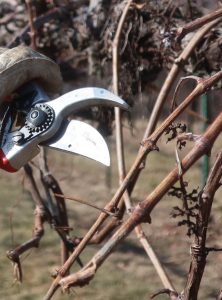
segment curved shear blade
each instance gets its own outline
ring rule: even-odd
[[[48,146],[48,147],[67,152],[84,156],[97,161],[107,166],[111,165],[110,164],[110,159],[109,152],[108,148],[104,139],[101,135],[96,129],[89,125],[83,122],[75,120],[71,120],[73,121],[68,122],[62,134],[56,141],[52,141],[48,144],[44,142],[43,146]]]

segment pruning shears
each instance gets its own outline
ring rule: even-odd
[[[51,100],[39,83],[32,81],[25,85],[17,91],[16,99],[9,104],[1,113],[0,136],[0,168],[13,173],[22,167],[39,153],[41,147],[46,147],[81,155],[98,161],[106,165],[110,164],[109,152],[105,141],[98,131],[90,125],[78,120],[73,120],[69,121],[67,117],[74,112],[87,107],[97,105],[116,106],[126,110],[129,108],[126,102],[117,96],[102,88],[90,87],[73,90],[53,100]]]

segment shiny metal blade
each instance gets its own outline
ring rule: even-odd
[[[128,104],[122,99],[116,95],[105,89],[98,88],[92,87],[88,87],[86,88],[82,88],[75,90],[69,92],[65,94],[54,100],[50,101],[46,103],[54,109],[56,116],[61,115],[63,119],[68,116],[72,113],[91,106],[99,105],[111,107],[119,107],[125,110],[129,110],[130,108]]]
[[[107,166],[111,165],[110,164],[110,159],[109,152],[108,148],[104,139],[98,131],[90,125],[80,121],[74,120],[68,122],[66,127],[61,137],[55,141],[51,141],[50,143],[44,143],[43,146],[47,146],[51,148],[57,149],[59,150],[81,155],[97,161]]]

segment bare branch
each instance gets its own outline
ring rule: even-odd
[[[184,292],[184,299],[189,300],[196,300],[198,293],[200,284],[205,267],[206,263],[206,257],[209,251],[221,250],[222,249],[208,248],[206,247],[206,243],[207,233],[209,218],[211,213],[211,209],[215,193],[219,186],[220,180],[222,176],[222,150],[218,155],[209,175],[206,184],[200,197],[200,206],[197,219],[197,224],[196,235],[191,248],[191,261],[189,273],[188,278]]]
[[[85,201],[81,199],[79,199],[72,197],[68,196],[55,193],[54,195],[59,198],[71,200],[77,202],[81,204],[83,204],[98,210],[101,212],[106,213],[108,215],[113,217],[117,217],[118,215],[118,211],[115,213],[113,213],[102,208],[99,208],[99,207],[95,205]]]
[[[26,3],[28,14],[29,19],[30,33],[29,32],[31,39],[31,48],[35,50],[37,49],[36,40],[36,30],[34,24],[34,16],[33,11],[34,9],[32,5],[32,0],[27,0],[25,1]]]
[[[153,299],[162,294],[167,294],[171,300],[178,300],[180,299],[178,294],[174,291],[167,289],[163,289],[150,296],[150,299]]]
[[[53,8],[45,14],[40,16],[33,21],[33,25],[35,28],[37,30],[42,27],[45,23],[65,15],[64,11],[60,8]],[[29,33],[31,29],[29,24],[24,29],[15,36],[7,46],[8,48],[12,48],[16,46],[21,42],[19,41],[25,41],[25,42],[29,41],[30,38]]]
[[[176,37],[177,42],[179,42],[189,33],[197,29],[198,29],[206,24],[219,18],[222,16],[222,8],[219,9],[208,14],[207,15],[197,19],[187,24],[182,27],[178,28],[177,33],[177,39]]]
[[[201,80],[193,91],[170,115],[154,132],[148,139],[144,141],[142,146],[130,170],[124,179],[121,185],[112,199],[104,208],[111,211],[118,203],[130,182],[134,177],[141,164],[149,153],[156,148],[155,144],[169,125],[175,120],[180,113],[184,111],[189,104],[198,96],[207,90],[222,78],[222,70],[211,77]],[[107,216],[105,213],[101,213],[97,220],[92,226],[88,232],[63,266],[59,271],[57,276],[47,293],[44,300],[50,299],[57,289],[59,282],[65,273],[71,266],[77,257],[85,247],[88,242],[102,223],[103,223]],[[208,152],[218,134],[218,130],[220,130],[220,122],[221,114],[209,128],[205,135],[208,137],[210,131],[210,137],[208,144],[197,142],[194,148],[194,155],[191,151],[190,155],[193,156],[193,163],[202,155],[206,152]],[[144,211],[144,207],[141,209],[139,204],[133,212],[129,219],[134,220],[134,218],[142,220],[142,212]],[[159,197],[152,200],[147,200],[149,208],[148,210],[152,210],[155,205],[159,200]],[[172,180],[171,185],[178,179],[177,168],[169,176]],[[120,240],[131,231],[131,226],[137,226],[137,221],[128,223],[129,228],[124,233]],[[164,180],[160,186],[160,198],[164,195],[162,188],[167,184]],[[184,170],[192,165],[189,155],[186,160],[186,166]],[[149,213],[146,213],[144,217],[149,221]],[[122,232],[123,225],[117,232]],[[110,251],[107,252],[103,259],[105,259]],[[156,194],[151,193],[151,198]],[[108,246],[107,250],[111,249]],[[169,179],[165,180],[169,182]],[[108,242],[112,244],[109,240]],[[114,247],[115,241],[113,245]]]
[[[122,240],[128,236],[129,234],[139,223],[147,221],[148,217],[154,208],[168,191],[173,184],[175,184],[180,177],[178,168],[174,168],[168,175],[156,188],[149,196],[137,205],[128,219],[116,232],[107,242],[93,257],[89,262],[83,269],[72,276],[77,276],[74,278],[78,278],[78,282],[73,281],[69,281],[69,286],[75,285],[81,282],[81,285],[88,282],[92,279],[92,275],[91,268],[96,266],[96,270],[101,266],[106,259],[112,252],[117,244]],[[222,129],[222,112],[219,115],[209,128],[207,130],[200,140],[196,142],[193,148],[186,156],[181,163],[184,173],[203,155],[207,153],[220,133]],[[89,277],[85,276],[88,268],[90,269]],[[82,271],[84,276],[84,281],[81,280],[81,275]],[[63,278],[61,284],[64,284],[65,278]],[[46,299],[50,299],[50,297]]]
[[[135,226],[135,232],[139,240],[154,266],[164,286],[165,287],[174,290],[174,288],[169,278],[159,260],[155,252],[152,248],[145,234],[141,225]],[[121,112],[119,108],[115,108],[115,114],[116,136],[116,147],[118,170],[119,174],[119,178],[120,186],[126,175],[124,152],[123,134]],[[121,16],[113,42],[113,49],[112,53],[113,63],[112,61],[113,69],[113,90],[115,94],[119,95],[118,86],[119,82],[118,77],[118,72],[119,52],[118,54],[119,46],[119,42],[122,29],[125,20],[129,9],[133,1],[129,0],[126,5]],[[130,196],[128,190],[126,190],[123,195],[124,201],[128,212],[130,212],[132,208]]]
[[[192,38],[184,49],[179,56],[174,62],[169,73],[168,74],[160,91],[156,100],[146,128],[143,139],[147,139],[152,133],[154,131],[162,111],[163,107],[171,89],[173,84],[175,83],[176,78],[180,71],[182,66],[184,65],[198,44],[202,39],[204,35],[222,20],[222,17],[206,25],[197,32]],[[145,164],[144,160],[139,168],[137,168],[137,173],[134,178],[131,182],[131,189],[133,189]]]
[[[55,178],[50,172],[48,167],[46,151],[43,147],[40,153],[40,166],[41,180],[44,187],[47,198],[48,203],[50,208],[51,208],[51,212],[55,217],[58,210],[59,218],[59,226],[57,226],[57,223],[55,229],[60,231],[58,232],[63,232],[63,236],[67,236],[69,232],[70,231],[66,229],[70,227],[69,226],[67,213],[66,206],[64,199],[60,197],[56,196],[55,196],[57,207],[56,211],[55,212],[55,207],[50,191],[52,191],[53,195],[57,195],[58,194],[62,196],[63,194],[61,189],[58,183]],[[67,259],[69,255],[68,247],[67,246],[67,242],[62,239],[61,244],[61,261],[62,265]]]
[[[22,282],[22,270],[20,260],[20,255],[21,255],[28,250],[32,248],[37,248],[44,233],[43,222],[44,224],[45,218],[44,211],[39,207],[37,206],[35,210],[34,224],[33,229],[33,238],[28,241],[20,245],[14,249],[12,250],[7,251],[7,256],[15,265],[16,272],[15,272],[18,281]]]
[[[202,28],[195,34],[187,45],[179,56],[174,62],[172,66],[170,71],[167,76],[156,101],[155,100],[155,105],[152,111],[147,128],[145,133],[144,138],[146,138],[152,133],[155,128],[161,112],[164,104],[172,86],[175,81],[176,77],[181,69],[181,65],[184,65],[197,45],[202,39],[204,35],[222,20],[222,18],[213,21]]]

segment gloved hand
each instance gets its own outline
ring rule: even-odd
[[[22,45],[11,49],[4,48],[0,48],[0,103],[4,102],[14,91],[24,84],[34,79],[39,82],[46,92],[53,93],[59,92],[61,88],[62,84],[62,80],[59,68],[57,64],[47,57],[37,52],[26,46]]]

